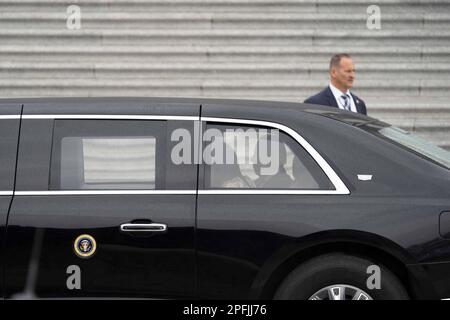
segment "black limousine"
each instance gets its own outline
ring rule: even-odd
[[[0,99],[0,239],[2,243],[0,289],[6,300],[20,297],[53,298],[143,297],[155,298],[363,300],[380,299],[442,299],[450,297],[450,156],[448,151],[434,146],[404,131],[372,118],[332,108],[296,103],[233,100],[149,98]]]

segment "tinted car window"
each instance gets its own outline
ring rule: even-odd
[[[328,190],[333,189],[331,182],[310,155],[291,137],[283,132],[273,129],[262,127],[238,126],[213,124],[209,124],[205,135],[207,142],[204,149],[204,160],[207,165],[206,174],[206,187],[212,189],[232,189],[236,188],[259,189],[300,189],[311,190],[324,189]]]
[[[52,156],[51,181],[51,189],[69,190],[116,189],[162,189],[163,185],[165,143],[164,122],[152,121],[136,121],[56,120]]]
[[[450,152],[431,143],[411,133],[395,127],[390,126],[380,129],[379,132],[381,135],[406,147],[450,169]]]

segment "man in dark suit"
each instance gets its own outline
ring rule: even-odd
[[[364,101],[352,93],[350,92],[355,78],[355,68],[351,56],[344,53],[335,55],[331,58],[329,71],[330,75],[330,84],[320,92],[310,97],[304,101],[305,103],[321,105],[333,107],[362,114],[367,115],[366,107]]]

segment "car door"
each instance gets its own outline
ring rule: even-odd
[[[297,239],[321,230],[322,222],[317,218],[322,210],[331,210],[348,190],[325,162],[301,136],[289,127],[282,125],[282,117],[275,112],[264,114],[264,108],[242,108],[217,104],[205,104],[202,109],[202,120],[206,125],[204,129],[204,163],[201,167],[197,214],[198,290],[200,297],[230,298],[254,298],[259,296],[266,285],[276,285],[280,278],[274,271],[280,263],[287,261],[299,245]]]
[[[3,251],[4,245],[4,238],[6,227],[8,211],[10,206],[13,194],[17,149],[19,134],[21,107],[22,108],[21,104],[5,103],[0,103],[0,244]],[[0,260],[0,271],[3,275],[4,261],[4,253],[1,251]],[[0,285],[1,295],[3,295],[3,277],[0,277]]]
[[[160,103],[124,101],[68,103],[25,105],[20,140],[16,194],[12,204],[8,226],[6,258],[6,293],[9,298],[25,296],[50,297],[190,297],[194,295],[195,265],[194,240],[197,170],[194,164],[174,165],[170,158],[171,142],[169,133],[177,129],[192,130],[191,122],[198,117],[199,105],[165,105]]]

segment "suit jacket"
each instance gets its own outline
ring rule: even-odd
[[[318,93],[306,99],[304,103],[314,104],[328,106],[332,107],[339,108],[336,100],[329,86],[328,86]],[[352,93],[351,94],[356,106],[357,112],[362,114],[367,115],[366,105],[365,105],[364,101]]]

